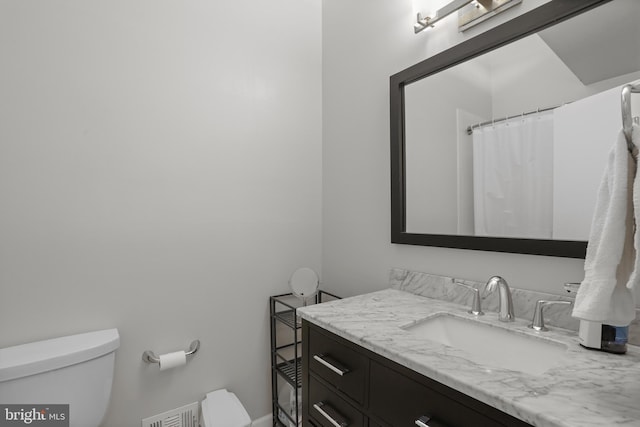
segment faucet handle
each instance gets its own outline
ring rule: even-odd
[[[457,285],[461,286],[473,292],[473,299],[471,309],[467,313],[477,316],[485,315],[481,308],[480,295],[480,290],[470,285],[465,284],[457,281],[452,282]]]
[[[548,328],[544,325],[543,310],[544,307],[550,305],[560,305],[558,304],[566,305],[570,305],[574,303],[571,301],[564,301],[556,300],[552,301],[542,300],[538,300],[535,307],[532,322],[528,327],[537,331],[548,331]]]

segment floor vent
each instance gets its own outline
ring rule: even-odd
[[[142,427],[199,427],[199,409],[198,402],[192,403],[142,420]]]

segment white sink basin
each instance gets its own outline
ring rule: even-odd
[[[567,345],[501,327],[446,313],[441,313],[428,318],[418,323],[407,326],[402,328],[414,334],[419,339],[427,339],[456,349],[462,352],[461,356],[478,364],[483,365],[488,369],[499,367],[535,375],[541,374],[551,368],[559,365],[567,360]]]

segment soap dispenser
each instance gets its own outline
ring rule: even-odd
[[[618,327],[596,322],[581,320],[579,330],[579,337],[580,345],[588,349],[593,349],[618,354],[623,354],[627,352],[628,330],[628,326],[622,327]]]
[[[592,321],[580,320],[579,333],[579,339],[580,345],[588,349],[598,350],[618,354],[623,354],[627,352],[628,330],[628,326],[618,327]],[[564,288],[566,292],[575,297],[577,293],[580,283],[565,283]]]

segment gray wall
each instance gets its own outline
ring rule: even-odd
[[[321,267],[321,8],[319,0],[227,1],[186,0],[52,1],[0,1],[0,201],[0,347],[115,326],[121,333],[111,405],[104,426],[138,426],[142,418],[200,399],[207,392],[224,386],[237,394],[254,419],[270,413],[268,295],[286,292],[288,277],[297,266]],[[162,372],[140,360],[144,349],[162,353],[184,349],[196,337],[202,341],[201,351],[184,367]]]
[[[459,174],[473,173],[472,164],[469,170],[458,164],[465,153],[456,143],[460,131],[457,114],[451,114],[459,109],[461,114],[473,114],[480,117],[467,123],[477,123],[492,117],[491,76],[483,66],[468,62],[408,85],[405,89],[404,96],[405,108],[406,228],[407,232],[450,234],[458,234],[459,219],[462,215],[463,208],[458,206],[460,199],[457,189],[467,181],[458,182]],[[473,210],[472,176],[471,178],[471,190],[468,195]],[[472,139],[465,133],[463,136],[467,142]],[[472,145],[467,146],[472,152]],[[470,224],[473,228],[473,217]]]
[[[503,275],[514,287],[557,293],[561,293],[563,282],[581,280],[583,276],[582,260],[390,244],[389,112],[388,83],[389,76],[405,68],[522,12],[541,5],[545,1],[527,1],[496,18],[463,34],[457,32],[455,16],[445,20],[432,29],[415,36],[412,27],[417,11],[427,12],[441,6],[445,2],[409,0],[392,1],[380,0],[325,0],[323,10],[323,274],[326,285],[345,295],[357,294],[387,287],[389,267],[398,267],[482,281],[495,274]]]
[[[0,0],[0,54],[3,60],[0,94],[0,347],[102,328],[119,327],[123,343],[117,354],[113,400],[104,426],[138,425],[142,418],[201,398],[205,392],[225,386],[238,394],[254,419],[269,413],[267,295],[287,291],[286,280],[295,267],[305,265],[322,271],[323,287],[346,296],[385,288],[390,266],[479,280],[501,273],[516,287],[559,293],[562,282],[582,279],[582,260],[390,245],[388,76],[545,1],[532,0],[464,35],[458,34],[452,18],[418,37],[411,31],[416,12],[443,5],[431,0],[324,0],[322,10],[318,0],[230,1],[119,0],[106,3],[66,0],[53,2]],[[202,351],[185,367],[163,372],[139,360],[146,348],[161,353],[183,349],[194,338],[202,340]]]

